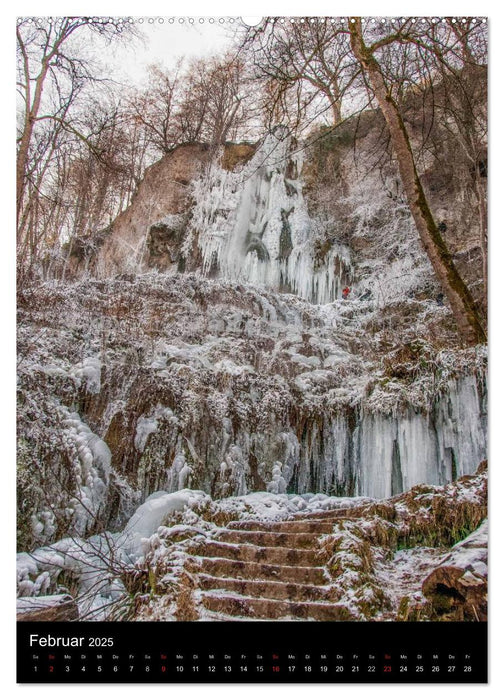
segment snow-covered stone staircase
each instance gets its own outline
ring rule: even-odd
[[[201,605],[211,617],[227,619],[231,618],[280,619],[344,620],[352,617],[347,608],[335,602],[335,591],[326,568],[319,538],[332,532],[336,517],[324,513],[319,516],[271,523],[255,521],[235,521],[220,531],[213,540],[194,545],[190,551],[193,556],[190,566],[199,583]]]

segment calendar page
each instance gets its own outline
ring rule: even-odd
[[[487,20],[483,17],[22,17],[17,20],[17,309],[18,313],[17,600],[18,682],[25,683],[321,683],[482,683],[487,677]]]

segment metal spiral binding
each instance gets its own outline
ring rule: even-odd
[[[282,24],[313,24],[317,23],[346,24],[352,18],[346,17],[302,17],[298,16],[286,17],[203,17],[174,17],[152,16],[128,17],[90,17],[89,20],[106,22],[114,20],[116,24],[138,24],[197,25],[208,24],[212,25],[237,24],[248,26],[256,26],[262,23],[271,23],[278,22]],[[431,21],[439,21],[446,24],[453,23],[470,24],[477,21],[487,24],[487,18],[476,17],[367,17],[372,24],[391,24],[400,23],[408,20],[414,23],[425,24]],[[17,23],[24,21],[36,24],[50,18],[41,16],[32,17],[18,17]],[[55,23],[62,20],[62,17],[52,18]]]

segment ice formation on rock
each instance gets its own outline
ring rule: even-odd
[[[78,414],[64,410],[65,417],[63,421],[66,439],[73,446],[76,458],[73,465],[75,481],[77,485],[76,495],[70,498],[68,504],[69,508],[68,512],[76,532],[84,534],[98,516],[104,504],[107,497],[110,473],[111,455],[109,447],[102,439],[92,432],[88,425],[82,421]]]
[[[450,382],[449,392],[437,400],[431,413],[423,414],[410,409],[402,415],[388,416],[369,414],[363,416],[354,445],[357,464],[357,492],[379,498],[384,498],[406,490],[419,483],[444,484],[459,476],[474,473],[475,467],[486,457],[486,399],[480,395],[475,376],[467,376]]]
[[[315,254],[315,225],[310,217],[303,197],[301,172],[303,163],[302,152],[297,150],[286,129],[279,127],[264,139],[249,163],[240,172],[228,172],[215,163],[208,170],[193,186],[196,204],[193,210],[191,226],[199,234],[198,243],[203,257],[202,270],[204,274],[261,285],[283,292],[293,293],[316,304],[326,304],[342,296],[342,275],[350,271],[349,251],[344,245],[334,243],[320,262]],[[189,253],[193,236],[188,236],[184,244],[185,253]]]
[[[283,295],[263,288],[188,275],[149,274],[132,280],[82,281],[72,287],[70,300],[65,286],[45,286],[43,294],[54,294],[54,328],[33,346],[31,325],[21,330],[21,342],[33,347],[31,360],[20,366],[21,423],[35,450],[22,445],[22,462],[45,465],[44,444],[60,445],[51,457],[51,472],[47,477],[43,465],[19,471],[25,485],[36,496],[23,524],[36,547],[54,540],[61,531],[83,536],[101,526],[121,528],[134,511],[152,492],[199,489],[217,498],[245,495],[255,491],[295,494],[324,493],[328,495],[385,498],[419,483],[442,484],[474,471],[486,455],[486,386],[484,349],[440,353],[421,345],[410,358],[405,381],[387,375],[380,360],[364,358],[368,320],[380,319],[381,311],[368,303],[336,301],[326,306],[314,305],[294,295]],[[106,350],[98,355],[104,341],[100,325],[83,320],[82,307],[94,298],[99,319],[112,308],[129,308],[129,326],[120,318],[111,321]],[[446,312],[433,302],[411,300],[405,308],[415,314],[420,334],[425,324],[437,322]],[[75,348],[75,336],[84,337],[84,348]],[[64,305],[66,325],[59,324]]]

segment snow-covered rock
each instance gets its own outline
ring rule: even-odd
[[[206,496],[203,492],[185,489],[173,493],[157,492],[151,495],[137,510],[125,526],[120,543],[121,547],[134,559],[139,557],[143,551],[142,546],[157,530],[169,516],[188,507],[194,506],[197,502]]]

